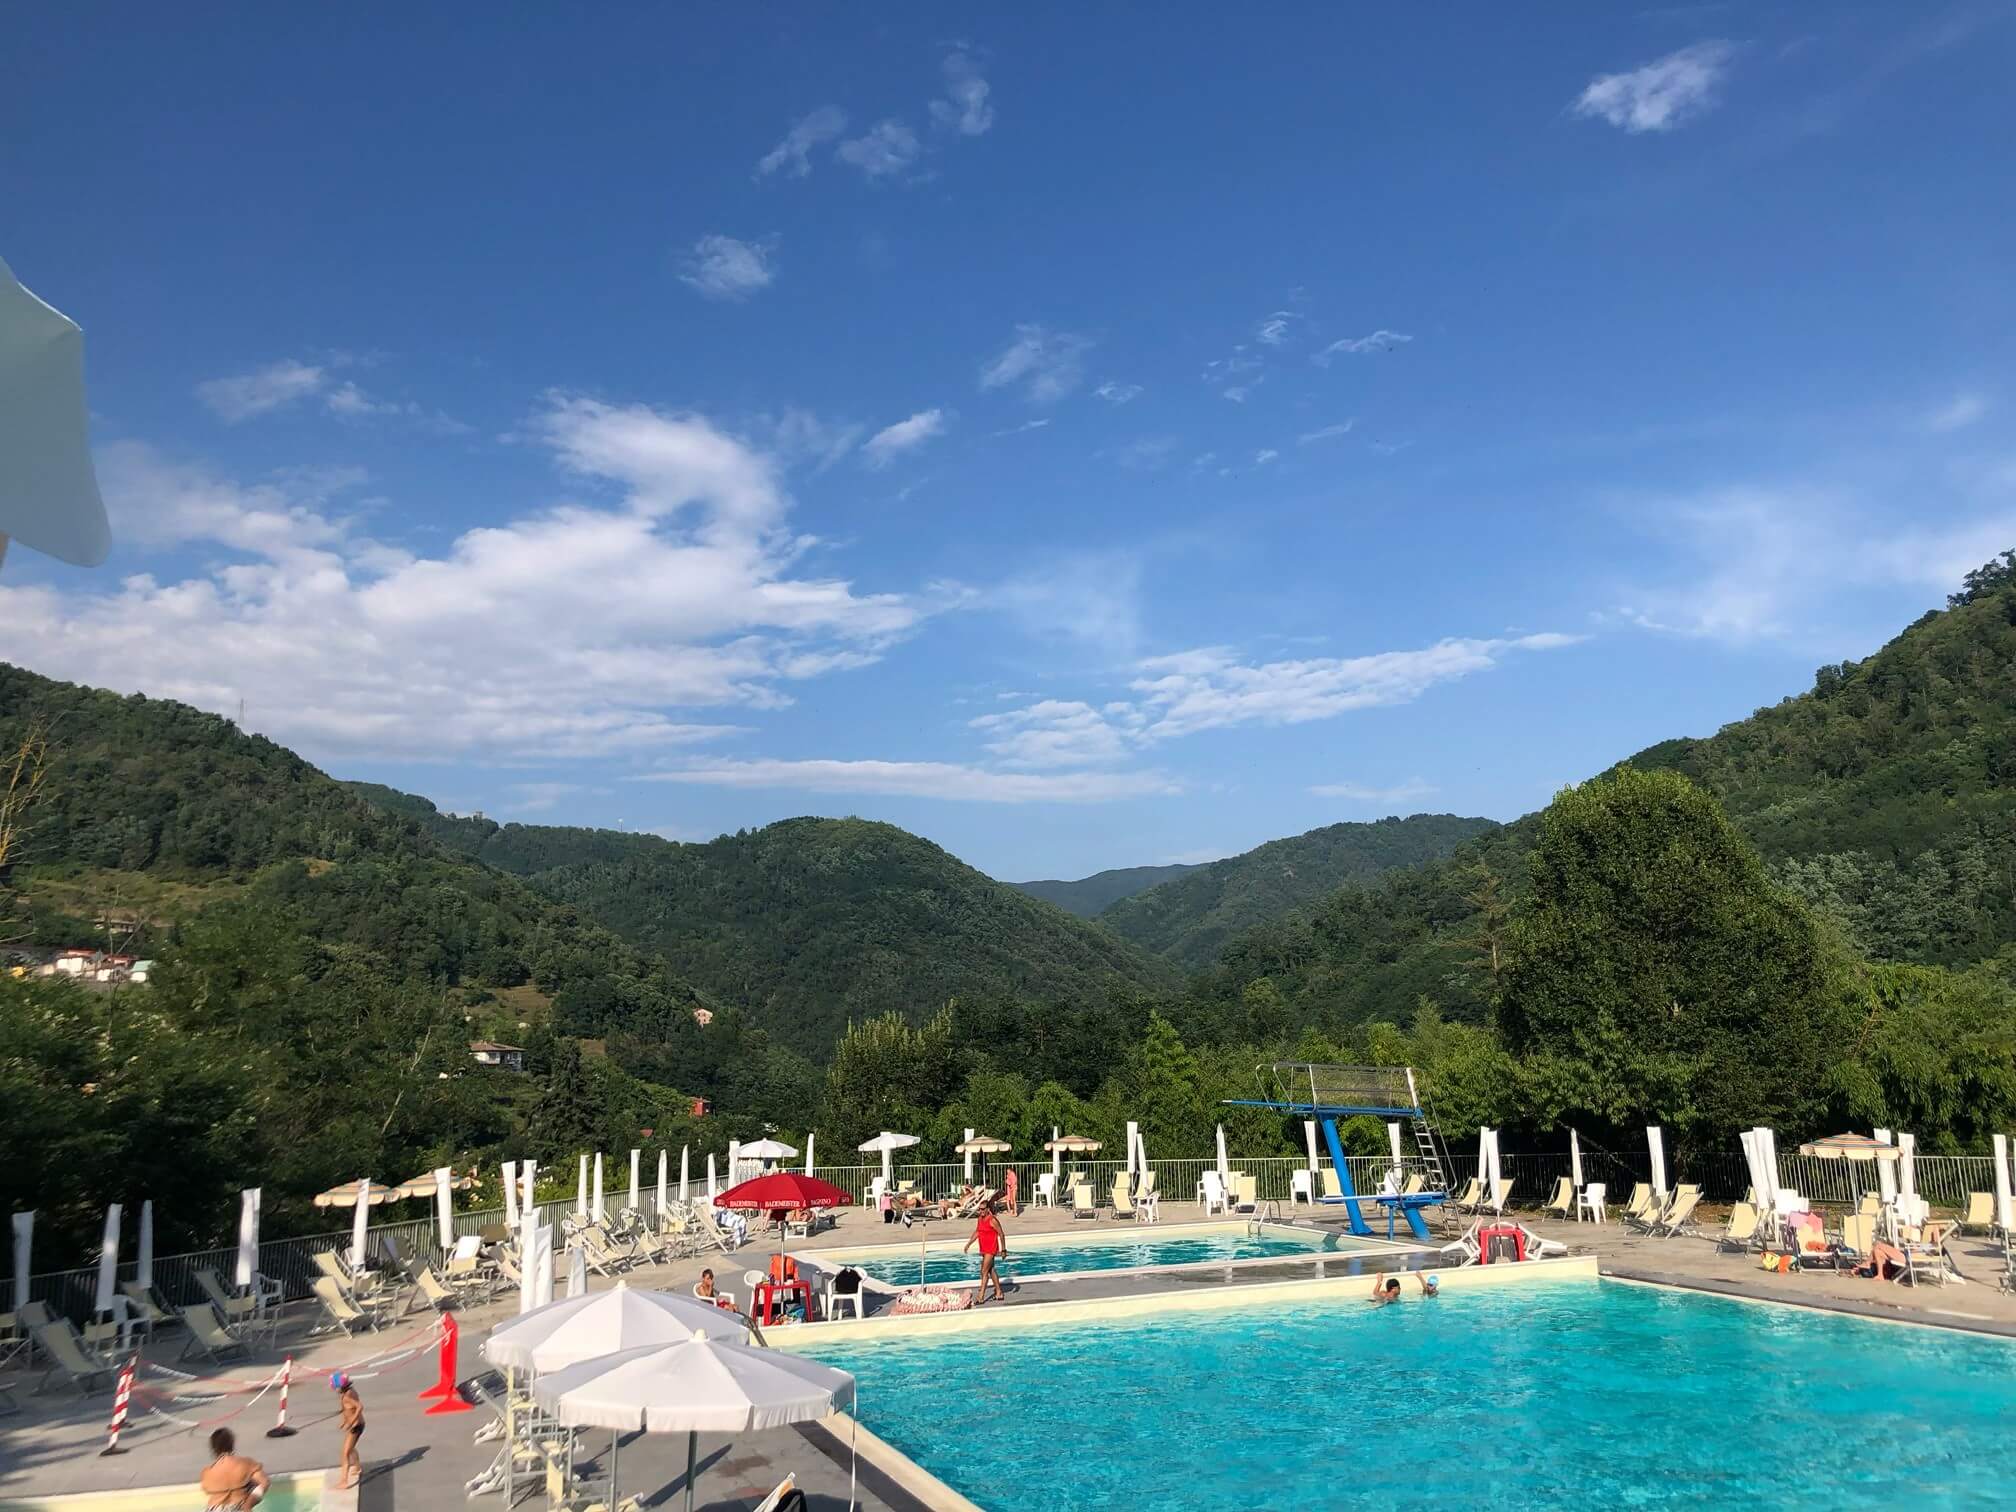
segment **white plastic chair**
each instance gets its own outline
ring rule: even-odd
[[[1053,1173],[1043,1172],[1038,1177],[1031,1205],[1039,1205],[1054,1208],[1056,1204],[1056,1179]]]
[[[863,1316],[861,1291],[859,1287],[850,1292],[841,1292],[835,1289],[835,1277],[829,1277],[824,1291],[822,1314],[827,1321],[839,1318],[841,1306],[851,1307],[854,1317],[858,1319]]]
[[[1591,1221],[1601,1225],[1605,1220],[1605,1203],[1608,1186],[1604,1183],[1590,1183],[1585,1186],[1580,1196],[1578,1210],[1578,1222],[1581,1214],[1586,1213]]]
[[[1202,1191],[1201,1204],[1204,1214],[1228,1212],[1230,1204],[1228,1195],[1218,1173],[1214,1170],[1207,1170],[1202,1176],[1200,1185]]]
[[[1313,1173],[1306,1169],[1291,1170],[1291,1205],[1315,1205]]]

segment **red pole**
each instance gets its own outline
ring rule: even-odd
[[[439,1378],[434,1386],[418,1394],[421,1400],[438,1398],[433,1405],[425,1409],[425,1415],[441,1415],[473,1410],[470,1404],[462,1398],[457,1388],[459,1343],[459,1329],[453,1314],[443,1314],[443,1335],[440,1347],[440,1365]]]
[[[107,1447],[101,1451],[101,1457],[117,1455],[127,1452],[119,1445],[120,1435],[128,1415],[129,1401],[138,1358],[136,1354],[122,1369],[118,1378]]]
[[[296,1431],[287,1423],[289,1389],[291,1378],[292,1356],[284,1358],[280,1388],[277,1418],[275,1426],[267,1431],[268,1438],[282,1438],[295,1435]]]

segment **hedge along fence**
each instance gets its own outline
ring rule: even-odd
[[[1876,1164],[1780,1154],[1780,1183],[1823,1205],[1848,1206],[1878,1185]],[[338,1231],[262,1242],[258,1272],[283,1286],[287,1301],[309,1297],[317,1253],[348,1250],[352,1230],[347,1225]],[[1918,1155],[1914,1168],[1919,1192],[1933,1207],[1964,1211],[1969,1193],[1993,1191],[1993,1159],[1989,1156]],[[238,1252],[235,1244],[154,1259],[155,1287],[172,1306],[194,1305],[208,1300],[197,1280],[198,1271],[210,1267],[230,1291]],[[1668,1160],[1668,1183],[1697,1183],[1711,1203],[1743,1198],[1749,1185],[1748,1165],[1739,1154],[1716,1152]],[[1513,1208],[1535,1208],[1551,1198],[1557,1181],[1570,1176],[1570,1156],[1565,1152],[1504,1155],[1500,1164]],[[431,1202],[424,1216],[370,1225],[367,1236],[370,1252],[432,1264],[443,1258]],[[92,1316],[97,1266],[33,1275],[29,1296],[80,1322]],[[1623,1154],[1591,1147],[1583,1149],[1584,1181],[1605,1183],[1613,1207],[1628,1197],[1632,1184],[1650,1181],[1649,1153]],[[1228,1167],[1254,1175],[1258,1200],[1289,1205],[1294,1173],[1307,1167],[1303,1157],[1230,1158]],[[966,1180],[964,1163],[897,1163],[893,1174],[930,1199],[956,1195]],[[1194,1200],[1203,1172],[1217,1168],[1215,1158],[1148,1161],[1161,1195],[1168,1201]],[[1006,1170],[1016,1171],[1019,1201],[1027,1207],[1050,1160],[984,1163],[976,1155],[973,1178],[999,1190]],[[816,1174],[864,1205],[880,1164],[814,1168]],[[1071,1161],[1059,1162],[1066,1177],[1076,1170],[1090,1182],[1098,1203],[1107,1204],[1114,1176],[1126,1170],[1124,1160]],[[1384,1156],[1349,1156],[1346,1161],[1356,1190],[1374,1193],[1392,1162]],[[457,1237],[503,1226],[505,1212],[499,1207],[455,1212],[452,1226]],[[1473,1154],[1447,1158],[1449,1178],[1458,1190],[1478,1171]],[[538,1203],[539,1222],[556,1223],[576,1207],[571,1199]],[[605,1209],[614,1215],[627,1200],[627,1176],[612,1190],[605,1190]],[[640,1188],[641,1211],[656,1216],[655,1176]],[[117,1268],[120,1282],[137,1279],[137,1262],[128,1259]],[[689,1184],[691,1200],[705,1201],[705,1180]],[[1419,1169],[1417,1158],[1401,1162],[1404,1172]],[[0,1283],[11,1306],[11,1280]],[[676,1179],[667,1193],[677,1203]]]

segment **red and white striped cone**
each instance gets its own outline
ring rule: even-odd
[[[123,1454],[125,1450],[120,1447],[119,1440],[128,1415],[130,1397],[138,1359],[136,1354],[121,1370],[117,1382],[107,1445],[101,1452],[101,1457]]]
[[[297,1430],[289,1426],[287,1420],[289,1387],[291,1380],[292,1358],[290,1354],[284,1359],[280,1385],[276,1425],[267,1431],[266,1436],[270,1438],[281,1438],[294,1436]]]

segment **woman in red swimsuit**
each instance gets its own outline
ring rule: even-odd
[[[996,1300],[1005,1300],[997,1267],[997,1258],[1006,1254],[1005,1234],[992,1205],[988,1204],[980,1211],[974,1232],[961,1251],[970,1251],[977,1242],[980,1255],[980,1294],[978,1300],[983,1303],[987,1300],[987,1290],[991,1283]]]

